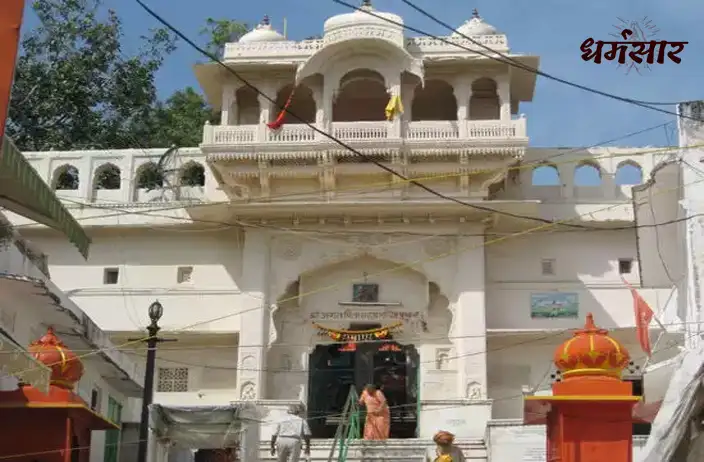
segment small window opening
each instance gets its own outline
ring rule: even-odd
[[[629,274],[632,272],[633,266],[633,259],[629,258],[625,258],[627,259],[619,259],[619,273],[622,274]]]
[[[118,268],[106,268],[104,271],[104,284],[109,285],[113,285],[118,283],[119,276],[119,272]]]
[[[188,266],[186,267],[178,267],[177,272],[177,282],[180,283],[187,283],[191,282],[192,273],[193,271],[193,267]]]

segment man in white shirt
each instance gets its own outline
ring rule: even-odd
[[[300,406],[294,405],[290,405],[288,411],[288,418],[278,424],[272,437],[271,446],[271,452],[272,456],[278,454],[278,462],[299,462],[302,448],[302,440],[305,440],[305,455],[310,455],[310,449],[311,431],[306,419],[301,417],[302,411]]]

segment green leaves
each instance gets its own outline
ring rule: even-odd
[[[176,39],[166,29],[154,29],[141,38],[139,50],[128,56],[123,48],[124,34],[123,24],[115,12],[102,7],[100,0],[35,0],[32,6],[39,20],[39,26],[25,32],[21,45],[21,54],[18,60],[8,122],[8,133],[22,150],[71,150],[95,148],[105,149],[195,146],[201,142],[203,124],[209,120],[215,122],[216,117],[201,95],[191,87],[177,91],[165,101],[159,101],[155,78],[164,61],[176,49]],[[234,21],[209,19],[202,33],[208,37],[208,47],[221,51],[231,36],[246,32],[246,25]]]

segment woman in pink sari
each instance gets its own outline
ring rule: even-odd
[[[366,407],[366,417],[363,435],[364,440],[385,440],[389,438],[390,430],[390,411],[384,394],[373,385],[367,385],[360,396],[359,403]]]

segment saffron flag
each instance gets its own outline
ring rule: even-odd
[[[649,326],[654,316],[654,313],[647,303],[633,287],[624,279],[622,280],[630,290],[634,301],[634,307],[635,319],[637,338],[643,352],[650,356],[652,355],[649,333]]]
[[[267,123],[268,128],[273,130],[277,130],[281,128],[284,124],[285,119],[286,115],[295,93],[295,88],[294,88],[276,118],[273,122]]]
[[[402,114],[404,111],[402,102],[401,97],[397,95],[393,95],[390,99],[385,109],[386,118],[389,121],[393,120],[398,114]]]

